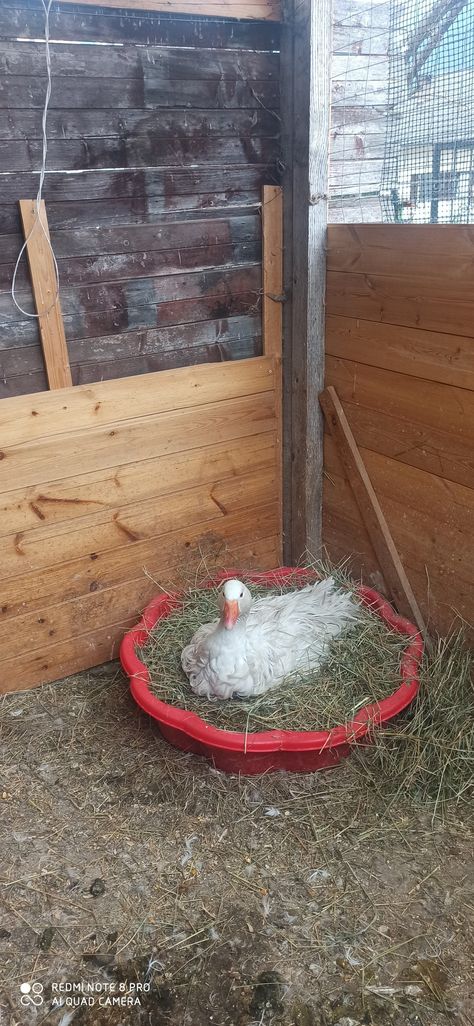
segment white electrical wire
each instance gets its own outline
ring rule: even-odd
[[[41,0],[45,16],[45,49],[47,73],[47,86],[42,119],[42,163],[36,202],[35,219],[19,253],[13,275],[11,289],[11,296],[16,307],[25,317],[37,319],[40,315],[36,313],[31,313],[23,309],[15,295],[17,275],[22,256],[35,230],[40,226],[52,254],[55,273],[56,289],[54,298],[47,310],[42,311],[41,316],[45,316],[56,304],[59,294],[59,271],[56,258],[49,237],[48,232],[41,216],[41,201],[46,169],[48,145],[47,136],[47,117],[52,87],[49,16],[53,0]]]

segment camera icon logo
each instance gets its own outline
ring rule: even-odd
[[[43,995],[43,985],[39,982],[25,982],[20,985],[21,996],[20,1001],[21,1005],[25,1007],[31,1005],[38,1007],[42,1005],[44,1000]]]

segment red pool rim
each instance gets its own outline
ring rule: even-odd
[[[378,703],[372,703],[360,709],[352,721],[326,731],[306,731],[276,730],[246,734],[213,727],[196,714],[167,704],[151,693],[148,671],[135,650],[144,644],[152,627],[180,605],[180,594],[160,594],[149,603],[136,627],[125,635],[120,648],[121,663],[130,680],[131,693],[138,705],[158,722],[165,737],[179,747],[205,755],[222,768],[240,772],[260,772],[256,768],[247,769],[245,763],[254,756],[281,752],[280,759],[267,761],[261,768],[293,768],[290,761],[285,761],[284,753],[301,753],[304,762],[304,753],[314,753],[313,764],[318,753],[333,753],[331,760],[319,760],[320,766],[333,764],[348,751],[348,746],[361,740],[372,726],[379,726],[403,711],[413,700],[419,690],[419,667],[423,652],[423,641],[417,628],[409,621],[395,612],[389,603],[375,591],[360,585],[356,591],[361,603],[379,616],[395,632],[407,636],[408,643],[400,661],[400,685],[396,691]],[[284,567],[264,573],[229,570],[206,582],[201,587],[212,587],[229,578],[238,577],[250,582],[275,586],[292,576],[299,579],[317,580],[318,574],[303,569]],[[320,767],[308,764],[307,769]]]

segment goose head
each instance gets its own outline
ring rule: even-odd
[[[252,602],[252,597],[247,587],[241,581],[234,579],[225,582],[221,590],[219,598],[219,606],[221,614],[221,623],[227,631],[233,629],[239,617],[246,616],[250,609]]]

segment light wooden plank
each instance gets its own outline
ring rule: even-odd
[[[291,350],[291,365],[288,369],[291,383],[292,430],[288,443],[292,456],[291,489],[291,558],[295,561],[308,549],[317,556],[321,546],[322,442],[322,416],[316,398],[324,383],[324,343],[325,261],[328,187],[328,153],[330,120],[331,0],[294,0],[289,6],[293,35],[291,56],[292,70],[292,161],[291,200],[292,222],[287,241],[293,252],[284,286],[292,291],[292,312],[291,335],[288,344]]]
[[[380,564],[384,578],[389,586],[400,611],[413,618],[422,633],[426,636],[426,627],[385,518],[335,389],[330,386],[319,396],[329,430],[335,440],[344,468],[357,502],[363,520]]]
[[[0,658],[8,660],[25,652],[25,637],[28,637],[28,650],[32,652],[93,631],[105,625],[125,623],[134,615],[137,619],[139,613],[161,587],[176,587],[180,568],[175,568],[172,576],[170,570],[158,571],[159,586],[141,571],[138,577],[109,588],[101,589],[72,600],[42,609],[39,617],[38,611],[17,617],[13,620],[0,621]],[[278,563],[276,539],[272,540],[273,566]]]
[[[474,442],[474,394],[469,390],[446,385],[433,381],[422,380],[409,375],[365,365],[328,356],[327,365],[328,383],[334,385],[342,402],[356,404],[385,415],[393,415],[415,425],[424,425],[426,445],[430,444],[430,428],[455,435],[452,448],[455,453],[458,442]]]
[[[101,0],[100,7],[127,9],[133,11],[147,10],[148,11],[186,14],[196,17],[205,16],[260,20],[280,20],[281,16],[280,4],[279,0],[231,0],[175,0]],[[96,0],[81,0],[82,5],[97,7]],[[75,3],[77,0],[62,0],[63,3]]]
[[[346,359],[365,364],[459,387],[474,390],[474,346],[472,338],[376,322],[328,314],[326,321],[326,353],[330,356]]]
[[[273,361],[268,356],[239,361],[195,366],[78,386],[55,393],[44,392],[29,396],[19,396],[3,399],[0,403],[0,437],[2,446],[27,442],[44,436],[48,438],[77,430],[153,415],[160,412],[177,410],[269,391],[273,386]],[[61,445],[58,437],[56,444]]]
[[[425,618],[429,615],[429,595],[449,606],[453,610],[458,608],[468,623],[472,623],[473,603],[472,575],[468,581],[460,572],[459,545],[452,559],[448,552],[445,559],[439,550],[434,556],[430,541],[433,533],[430,517],[411,509],[406,509],[403,502],[383,496],[382,505],[397,547],[401,555],[405,569]],[[332,484],[325,494],[325,521],[334,531],[332,542],[337,538],[339,546],[342,542],[347,546],[346,553],[352,563],[353,554],[356,553],[355,564],[362,573],[364,580],[370,565],[370,552],[365,548],[362,541],[360,513],[347,482],[335,473],[332,478]],[[448,548],[452,541],[457,544],[455,532],[445,531],[444,542]],[[434,623],[438,630],[440,624]]]
[[[34,652],[24,649],[21,654],[3,662],[3,674],[0,684],[0,693],[30,688],[62,678],[117,657],[120,642],[126,630],[136,623],[142,608],[138,608],[129,619],[124,619],[119,623],[93,630],[58,644],[49,644]],[[233,560],[237,566],[253,567],[257,569],[272,569],[276,564],[276,556],[279,539],[270,537],[259,541],[246,543],[232,550]],[[160,575],[160,587],[173,588],[180,584],[179,567],[163,569]],[[199,567],[200,558],[198,553],[194,560],[195,567]]]
[[[445,479],[472,488],[474,477],[474,452],[471,440],[463,440],[447,432],[415,422],[393,415],[359,406],[345,399],[344,409],[358,444],[363,447],[383,454],[405,465],[416,467]],[[340,391],[337,376],[328,373],[328,380]]]
[[[148,572],[156,580],[161,568],[169,566],[181,566],[184,572],[190,564],[193,551],[201,550],[206,564],[212,555],[222,560],[221,565],[229,558],[226,546],[230,549],[277,535],[278,523],[276,503],[217,520],[192,526],[178,531],[170,531],[157,538],[100,553],[93,551],[87,556],[41,570],[22,574],[3,583],[0,610],[0,619],[7,619],[45,608],[136,578],[138,568]]]
[[[26,533],[0,538],[0,580],[11,578],[18,574],[89,555],[91,551],[100,552],[131,545],[166,534],[171,523],[174,530],[221,519],[250,507],[278,501],[275,466],[266,470],[222,481],[218,480],[179,492],[86,515],[77,521],[43,526]]]
[[[19,206],[26,243],[33,293],[49,387],[53,390],[71,386],[72,381],[59,295],[56,295],[56,283],[55,268],[51,248],[48,242],[50,238],[45,204],[42,200],[38,216],[36,200],[19,200]]]
[[[84,516],[120,506],[123,510],[130,504],[179,492],[185,489],[254,472],[264,472],[275,465],[275,432],[265,434],[250,436],[166,456],[122,464],[118,467],[71,477],[55,482],[43,481],[35,486],[8,492],[0,502],[0,536],[22,534],[43,525],[68,523],[72,526]]]
[[[274,358],[274,387],[276,430],[276,473],[278,485],[278,500],[281,521],[280,534],[283,540],[283,408],[282,379],[283,279],[283,197],[281,187],[275,186],[264,186],[262,193],[263,288],[262,317],[263,347],[265,355]],[[281,551],[281,562],[284,555]]]
[[[262,322],[264,354],[281,362],[282,340],[283,270],[283,199],[281,186],[264,186],[262,192],[263,291]]]
[[[56,435],[31,442],[4,447],[4,457],[0,462],[0,489],[6,492],[11,484],[16,488],[41,485],[44,481],[62,480],[69,475],[72,467],[80,474],[121,465],[125,463],[191,450],[216,442],[268,432],[275,429],[275,415],[274,392],[187,409],[124,421],[103,427],[71,432],[60,436],[60,445]]]
[[[402,495],[404,507],[408,510],[417,510],[427,516],[432,516],[436,526],[435,534],[439,541],[440,555],[443,551],[442,559],[449,559],[451,553],[443,535],[445,528],[460,531],[465,537],[463,548],[468,549],[470,538],[474,537],[474,489],[461,485],[415,467],[403,464],[382,454],[360,446],[360,453],[381,503],[385,497],[399,501]],[[330,478],[343,473],[336,446],[330,435],[325,435],[325,470]]]
[[[474,290],[471,278],[454,283],[437,278],[414,280],[408,277],[333,271],[329,270],[327,276],[327,313],[358,318],[472,337],[474,318]]]
[[[331,225],[328,230],[328,268],[335,271],[347,271],[368,274],[408,277],[417,282],[438,278],[444,281],[469,281],[474,284],[474,227],[466,225],[370,225],[349,224],[345,225]]]

